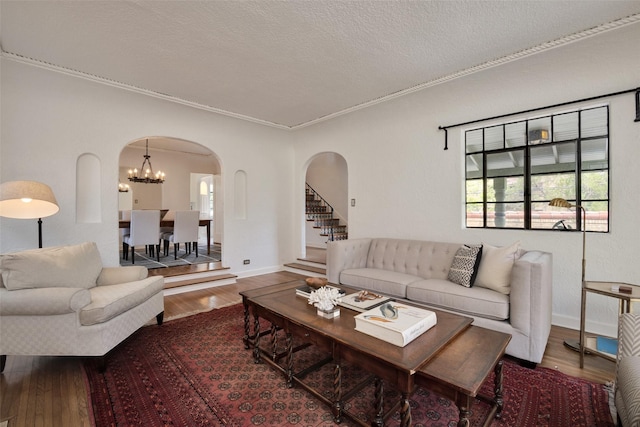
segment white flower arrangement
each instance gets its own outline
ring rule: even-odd
[[[324,286],[320,288],[311,292],[309,299],[309,304],[314,305],[318,309],[324,311],[329,311],[333,309],[341,300],[341,294],[337,288]]]

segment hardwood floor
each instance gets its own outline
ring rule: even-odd
[[[0,421],[10,419],[9,427],[34,426],[87,426],[91,425],[84,379],[81,366],[82,358],[70,357],[18,357],[8,356],[4,372],[0,376]],[[238,292],[304,277],[297,274],[283,271],[254,277],[239,279],[236,284],[165,297],[165,319],[168,320],[241,302]],[[565,338],[578,338],[578,331],[553,326],[543,361],[539,366],[556,369],[569,375],[584,378],[601,384],[613,380],[615,372],[615,363],[593,356],[586,356],[584,369],[578,369],[579,360],[578,354],[562,345]]]

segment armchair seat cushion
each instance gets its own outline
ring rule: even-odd
[[[80,323],[85,326],[103,323],[141,304],[157,293],[162,291],[164,281],[161,276],[157,276],[134,282],[102,286],[97,286],[90,289],[91,297],[91,303],[85,307],[80,312]]]

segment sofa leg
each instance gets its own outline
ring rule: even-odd
[[[156,317],[157,323],[158,325],[162,325],[163,323],[164,311],[161,311]]]
[[[6,360],[7,356],[5,355],[0,355],[0,372],[3,372],[6,365]]]

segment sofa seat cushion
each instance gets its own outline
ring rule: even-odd
[[[409,300],[459,312],[465,314],[498,320],[505,320],[509,318],[510,301],[509,296],[489,289],[476,287],[468,288],[457,285],[449,281],[440,279],[419,280],[407,285],[406,292]]]
[[[10,290],[34,288],[68,287],[79,288],[91,288],[96,286],[96,280],[102,269],[102,261],[95,242],[88,242],[76,245],[43,248],[7,254],[0,256],[0,265],[4,286]]]
[[[115,317],[141,304],[157,293],[162,291],[164,282],[162,276],[155,276],[140,281],[104,286],[98,286],[90,289],[92,302],[81,310],[80,315],[80,324],[87,326],[106,322]]]
[[[416,276],[387,270],[372,268],[362,268],[358,269],[353,269],[343,270],[340,275],[340,283],[346,285],[352,286],[395,297],[406,298],[406,289],[407,285],[416,281],[424,280]]]
[[[640,357],[636,356],[626,356],[621,359],[618,364],[618,368],[616,390],[616,405],[619,413],[624,425],[636,426],[640,424]]]

